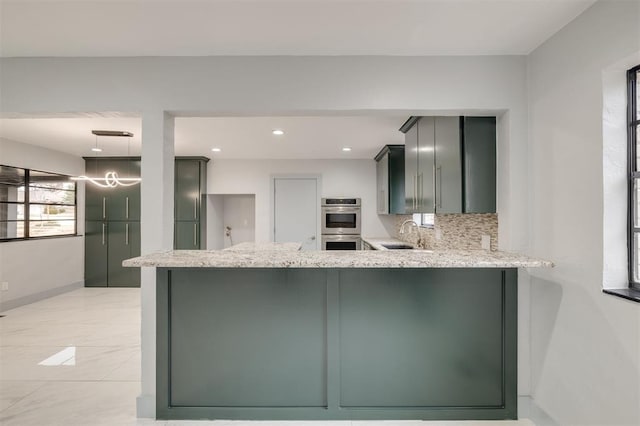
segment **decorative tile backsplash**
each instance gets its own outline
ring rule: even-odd
[[[498,248],[498,218],[497,214],[435,214],[434,228],[419,228],[411,224],[404,225],[405,234],[399,234],[401,224],[406,220],[412,220],[412,215],[397,215],[396,220],[396,237],[412,244],[417,244],[428,249],[481,249],[482,235],[490,235],[490,248],[493,252]]]

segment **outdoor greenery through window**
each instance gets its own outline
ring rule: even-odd
[[[629,253],[629,275],[630,287],[640,290],[640,151],[638,144],[640,141],[640,64],[628,71],[628,157],[629,179],[629,223],[628,227],[629,231],[628,241]]]
[[[33,170],[0,165],[0,241],[68,235],[76,235],[76,184],[69,176]]]

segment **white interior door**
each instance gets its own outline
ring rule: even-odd
[[[318,215],[319,211],[318,184],[317,178],[274,178],[274,242],[298,242],[302,244],[302,250],[318,250]]]

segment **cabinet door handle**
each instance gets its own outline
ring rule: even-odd
[[[103,219],[107,218],[106,217],[106,197],[103,197],[102,204],[102,209]]]
[[[411,214],[416,208],[416,175],[411,175]]]
[[[413,188],[413,202],[412,206],[414,211],[416,210],[417,204],[417,174],[414,174],[413,176],[413,180],[412,184]]]
[[[194,199],[194,219],[197,219],[198,207],[198,199],[196,196]]]
[[[105,245],[105,229],[106,225],[104,224],[102,224],[102,245]]]
[[[194,233],[193,234],[194,247],[197,247],[197,225],[198,224],[194,223],[193,228]]]
[[[438,190],[437,193],[438,194],[437,201],[437,206],[442,209],[442,195],[443,197],[442,190],[442,166],[438,166],[436,170],[437,170],[436,181]]]
[[[128,245],[129,245],[129,223],[125,224],[125,244]]]
[[[128,195],[125,199],[125,215],[128,220],[129,217],[129,199]]]
[[[417,186],[416,184],[418,196],[417,197],[419,210],[421,210],[423,203],[423,192],[422,177],[422,173],[419,173],[417,177]]]

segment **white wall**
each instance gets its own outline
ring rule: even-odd
[[[244,242],[255,242],[255,195],[235,194],[237,195],[228,195],[224,196],[225,207],[224,210],[224,226],[231,228],[229,237],[225,237],[225,247]]]
[[[606,281],[614,279],[618,287],[626,286],[626,275],[618,273],[625,268],[626,186],[624,182],[626,138],[614,129],[626,117],[610,117],[619,101],[611,97],[609,90],[624,87],[625,73],[619,62],[635,53],[640,64],[640,3],[636,1],[600,1],[532,53],[528,61],[530,118],[529,164],[531,188],[529,199],[531,211],[531,254],[551,258],[557,266],[550,270],[532,270],[531,295],[532,377],[533,396],[537,403],[562,425],[640,425],[640,305],[603,294],[603,262],[608,262]],[[607,108],[603,110],[603,81],[608,91],[604,95]],[[603,127],[603,116],[608,125]]]
[[[225,241],[224,228],[224,196],[210,194],[206,196],[207,202],[207,232],[206,249],[213,250],[223,249]]]
[[[207,212],[207,249],[221,249],[245,242],[255,242],[255,221],[256,211],[254,194],[239,194],[215,195],[211,194],[207,196],[208,207]],[[231,229],[230,236],[227,236],[225,230],[228,225]]]
[[[84,279],[84,239],[80,236],[26,241],[16,241],[0,243],[0,281],[9,283],[9,291],[0,292],[0,308],[5,309],[31,302],[47,295],[51,295],[68,287],[83,285]],[[84,162],[82,158],[35,146],[0,138],[0,164],[18,167],[31,168],[44,171],[73,175],[84,174]],[[78,233],[82,236],[84,229],[84,209],[80,208],[78,212]],[[79,182],[77,196],[78,206],[84,206],[84,185]]]
[[[142,116],[142,213],[143,217],[142,242],[143,253],[149,248],[160,249],[168,247],[164,238],[171,235],[171,212],[165,208],[171,193],[172,169],[168,161],[159,167],[172,151],[166,141],[170,133],[162,126],[167,112],[186,116],[209,115],[376,114],[422,114],[491,112],[499,115],[498,166],[498,211],[500,219],[500,249],[523,250],[527,248],[528,210],[526,58],[521,56],[421,57],[196,57],[154,58],[0,58],[0,115],[17,117],[92,112],[122,111]],[[139,401],[140,414],[151,416],[155,399],[155,366],[154,313],[155,287],[152,273],[143,271],[142,296],[142,348],[143,354],[142,395]],[[528,315],[519,315],[519,354],[528,353]],[[519,367],[520,393],[528,394],[528,358],[522,355]],[[528,282],[523,271],[520,286],[524,298],[528,293]],[[166,232],[158,232],[157,224],[164,224]],[[160,218],[153,217],[159,210],[164,212]]]
[[[362,198],[362,236],[381,237],[389,236],[395,226],[392,220],[376,214],[376,172],[374,160],[218,160],[209,163],[207,188],[210,192],[218,194],[227,194],[248,193],[255,194],[255,206],[256,210],[255,231],[256,242],[273,241],[272,228],[272,212],[270,188],[272,174],[305,174],[320,175],[322,192],[320,197],[343,196]]]

